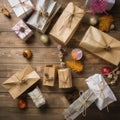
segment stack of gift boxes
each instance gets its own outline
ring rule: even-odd
[[[38,0],[36,6],[34,7],[30,0],[8,0],[16,15],[22,19],[32,14],[29,18],[26,23],[21,19],[12,29],[17,34],[19,38],[23,40],[27,40],[33,33],[31,29],[26,25],[28,25],[43,33],[45,33],[53,18],[61,7],[59,3],[53,0]],[[104,77],[100,74],[94,74],[85,80],[87,84],[89,89],[86,91],[66,109],[63,113],[65,119],[69,120],[73,120],[80,114],[86,115],[86,110],[91,104],[95,102],[97,107],[101,110],[108,106],[112,102],[116,101],[116,98],[108,85],[105,81]],[[114,38],[92,26],[90,26],[81,41],[79,46],[84,49],[101,58],[115,65],[118,65],[120,61],[120,42]],[[65,45],[68,43],[73,36],[85,14],[85,10],[78,7],[71,2],[66,6],[66,7],[51,30],[50,35],[59,42]],[[14,99],[18,98],[22,94],[29,88],[41,79],[38,74],[32,69],[30,64],[23,69],[19,71],[3,83],[3,85],[9,92]],[[59,83],[59,88],[72,88],[72,77],[70,68],[57,68],[51,65],[52,66],[45,66],[43,72],[43,86],[49,86],[54,87],[56,78],[58,75]],[[27,94],[32,98],[32,99],[36,106],[36,107],[40,107],[46,103],[46,101],[38,86],[32,91]]]

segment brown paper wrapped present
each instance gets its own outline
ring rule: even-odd
[[[81,9],[73,4],[74,3],[70,2],[65,9],[62,14],[59,18],[58,20],[52,29],[50,33],[50,35],[56,38],[57,40],[65,45],[67,44],[75,32],[79,24],[85,13],[86,12],[82,9]]]
[[[120,61],[120,41],[119,41],[107,34],[99,30],[94,27],[91,26],[87,31],[80,43],[80,46],[87,50],[88,51],[101,58],[115,65],[118,65]]]
[[[70,68],[61,68],[63,69],[59,69],[58,72],[59,84],[59,88],[71,88],[72,86],[72,79],[71,72]]]
[[[30,65],[27,65],[24,69],[20,70],[17,72],[2,84],[4,88],[6,88],[13,98],[14,99],[16,99],[18,97],[29,88],[40,79],[39,75],[34,71]]]
[[[48,86],[54,86],[56,75],[56,70],[55,66],[47,66],[45,67],[44,68],[43,82],[43,85]]]

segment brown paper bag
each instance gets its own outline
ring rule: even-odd
[[[81,9],[73,4],[74,3],[70,2],[65,9],[62,14],[59,18],[58,20],[52,29],[50,33],[50,35],[56,38],[57,40],[65,45],[67,44],[72,37],[76,30],[79,24],[85,13],[86,12],[82,9]]]
[[[56,70],[55,66],[47,66],[45,67],[44,68],[43,82],[43,85],[48,86],[54,86],[56,75]]]
[[[2,85],[5,89],[6,88],[13,98],[14,99],[16,99],[18,97],[29,88],[40,79],[39,75],[34,71],[30,65],[27,65],[24,69],[20,70],[17,72],[7,80],[5,82],[4,81]]]
[[[94,27],[91,26],[87,31],[80,43],[80,46],[87,50],[88,51],[101,58],[115,65],[118,65],[120,61],[120,41],[119,41],[105,33],[99,30]]]
[[[71,70],[68,68],[62,68],[64,69],[59,69],[58,72],[59,84],[59,88],[71,88],[72,86],[72,81]]]

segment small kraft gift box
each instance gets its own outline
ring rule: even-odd
[[[31,14],[34,9],[34,7],[32,3],[31,4],[31,0],[8,0],[8,1],[10,4],[17,17],[20,17],[22,19],[27,18],[25,17],[29,16],[30,12]]]
[[[89,89],[87,90],[78,98],[66,109],[64,110],[63,114],[65,119],[68,120],[74,120],[75,119],[82,113],[83,116],[86,116],[86,109],[93,103],[94,103],[97,98],[95,94],[94,94],[92,90]]]
[[[36,6],[36,10],[29,19],[28,18],[27,24],[39,31],[43,33],[45,33],[52,19],[58,11],[60,9],[61,5],[57,2],[53,0],[38,0]]]
[[[36,107],[38,108],[44,105],[45,105],[46,101],[45,102],[45,98],[41,92],[39,88],[40,87],[36,87],[35,89],[28,93],[28,94],[33,101]]]
[[[34,71],[30,65],[27,65],[27,66],[17,72],[9,78],[9,79],[2,83],[2,86],[7,89],[10,94],[13,98],[14,99],[18,98],[21,94],[22,94],[29,88],[39,80],[40,80],[40,78],[38,74]]]
[[[16,33],[18,37],[24,41],[25,41],[33,35],[33,33],[31,29],[25,24],[23,20],[21,20],[14,26],[13,26],[12,30]]]
[[[86,82],[90,90],[91,89],[97,97],[96,104],[96,105],[99,109],[100,110],[104,109],[105,107],[109,108],[108,107],[109,104],[114,102],[118,100],[116,98],[115,96],[110,88],[107,84],[105,80],[101,74],[95,74],[86,79]]]
[[[43,80],[43,85],[46,86],[54,86],[56,77],[56,67],[52,65],[50,65],[45,67],[44,66]]]
[[[81,47],[97,56],[111,63],[112,64],[117,66],[119,64],[120,60],[120,41],[118,41],[118,40],[103,32],[92,26],[90,26],[82,39],[80,43],[80,47]]]
[[[67,44],[72,37],[76,30],[79,25],[79,24],[83,17],[85,13],[86,12],[82,9],[78,7],[71,2],[66,6],[66,7],[60,17],[59,17],[57,21],[50,32],[50,35],[54,37],[57,41],[65,45]]]
[[[60,68],[62,69],[58,69],[58,74],[59,84],[59,88],[71,88],[72,86],[72,79],[71,72],[70,68]]]

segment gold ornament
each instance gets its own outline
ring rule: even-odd
[[[32,58],[32,54],[31,50],[27,48],[27,50],[26,48],[23,52],[23,56],[28,59],[31,59]]]

